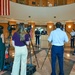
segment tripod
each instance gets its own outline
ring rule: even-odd
[[[10,60],[10,56],[9,52],[10,48],[10,42],[12,35],[10,32],[8,38],[7,36],[7,41],[6,46],[5,55],[4,66],[4,70],[11,70],[12,66],[12,60]],[[8,66],[9,66],[9,67],[8,68]]]
[[[39,66],[36,54],[34,50],[34,48],[31,37],[29,33],[28,32],[30,39],[31,45],[29,43],[30,52],[30,61],[32,65],[32,60],[31,56],[32,58],[31,53],[31,47],[30,47],[32,45],[33,52],[38,66],[39,68]]]
[[[9,44],[5,47],[8,49],[5,50],[8,50],[8,56],[9,54],[10,42],[12,35],[12,33],[9,33],[9,36],[7,38],[8,43],[6,44]]]
[[[41,68],[41,70],[43,66],[47,57],[48,56],[50,62],[50,59],[48,55],[50,55],[49,54],[50,48],[49,48],[45,57],[42,65]]]

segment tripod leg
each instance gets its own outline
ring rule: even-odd
[[[43,66],[48,55],[49,51],[50,50],[48,50],[45,58],[41,67],[41,70]]]
[[[34,50],[34,47],[33,49],[36,60],[38,66],[39,68],[39,66],[36,54]]]
[[[38,67],[39,67],[39,66],[36,54],[34,50],[34,47],[32,42],[31,40],[31,44],[33,49],[34,56],[35,56]]]
[[[32,60],[31,51],[30,49],[30,62],[32,65]]]

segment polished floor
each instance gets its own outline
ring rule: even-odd
[[[50,51],[49,53],[47,48],[37,48],[35,47],[34,49],[36,54],[34,54],[32,56],[32,62],[35,66],[36,64],[36,72],[32,75],[50,75],[51,71],[51,64],[50,55]],[[73,55],[73,53],[74,49],[72,49],[69,47],[65,47],[64,50],[65,48],[64,53],[64,71],[65,75],[75,75],[75,55]],[[11,73],[10,69],[9,71],[0,72],[0,75],[12,75],[9,73]],[[58,75],[59,71],[58,60],[56,64],[56,69],[57,75]],[[30,63],[30,56],[28,56],[28,63]],[[48,51],[48,55],[47,53]],[[37,58],[37,62],[36,60]],[[38,61],[38,65],[37,63]],[[35,56],[36,55],[36,58]],[[38,66],[39,66],[39,67],[38,68]]]

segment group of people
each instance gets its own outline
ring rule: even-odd
[[[30,37],[29,34],[25,31],[25,28],[23,23],[22,24],[20,23],[17,28],[16,32],[13,34],[13,36],[12,36],[12,44],[15,50],[14,62],[13,62],[12,72],[11,75],[19,75],[20,72],[20,75],[26,75],[26,67],[27,65],[26,64],[27,64],[28,49],[27,49],[27,45],[29,45],[29,43],[26,42],[29,42]],[[56,23],[56,29],[51,32],[48,38],[49,43],[51,43],[52,44],[52,47],[51,47],[51,67],[52,67],[52,72],[51,75],[56,75],[56,69],[55,66],[56,66],[56,59],[58,57],[58,62],[59,62],[59,69],[61,70],[59,71],[59,75],[64,75],[64,70],[63,70],[63,54],[64,54],[64,44],[65,42],[68,42],[68,37],[65,31],[61,30],[61,26],[62,24],[59,22]],[[0,58],[0,65],[1,65],[1,63],[2,61],[1,58]],[[37,30],[37,32],[35,32],[36,34],[38,33],[39,34],[39,31]],[[2,37],[2,33],[0,34],[0,38]],[[34,35],[37,36],[37,38],[39,38],[39,35]],[[1,50],[0,50],[0,57],[1,57]],[[2,42],[2,39],[0,39],[0,42]],[[0,43],[0,47],[1,47],[1,43]],[[39,41],[38,41],[38,44],[39,44]],[[1,66],[0,66],[0,69],[1,69]],[[37,44],[37,42],[36,43]],[[3,50],[5,50],[3,49]]]
[[[15,54],[13,66],[12,71],[12,75],[19,75],[19,71],[20,71],[20,75],[26,75],[26,66],[28,53],[27,46],[24,42],[30,41],[29,40],[30,36],[29,38],[28,34],[25,34],[24,27],[24,25],[19,24],[17,32],[16,31],[12,37],[12,43],[15,48]],[[58,57],[59,66],[60,70],[59,75],[64,75],[63,65],[63,61],[64,47],[64,43],[67,42],[68,42],[68,37],[66,33],[66,32],[61,30],[61,25],[63,25],[59,22],[57,22],[56,25],[56,29],[51,32],[48,38],[48,41],[52,44],[51,51],[51,59],[52,71],[51,75],[56,75],[56,71],[55,68],[56,70],[55,66],[56,62],[56,57]],[[38,39],[38,35],[36,35],[37,37]],[[21,66],[21,70],[20,68]],[[39,34],[39,31],[38,32]]]

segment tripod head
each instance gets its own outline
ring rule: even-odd
[[[11,38],[12,34],[12,30],[16,30],[15,26],[17,25],[10,25],[8,21],[8,25],[7,29],[9,33],[8,39]]]
[[[31,25],[29,25],[26,30],[28,34],[29,34],[32,28]]]

